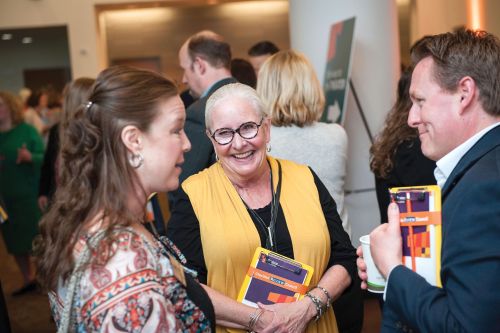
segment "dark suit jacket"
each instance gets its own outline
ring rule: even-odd
[[[190,176],[197,173],[210,166],[215,162],[215,153],[211,142],[205,132],[205,109],[208,98],[217,90],[221,87],[228,84],[237,82],[234,78],[230,77],[219,81],[209,88],[208,93],[189,106],[186,112],[186,121],[184,129],[187,136],[191,143],[191,150],[184,154],[185,161],[182,167],[182,171],[179,177],[179,182],[181,183]],[[175,211],[175,206],[180,194],[179,189],[169,193],[170,209]]]
[[[452,172],[442,190],[443,205],[442,210],[443,224],[441,269],[442,289],[430,285],[420,276],[403,266],[398,266],[391,272],[388,283],[382,328],[382,332],[500,332],[500,293],[499,289],[500,275],[500,125],[485,134],[464,156]]]
[[[190,105],[186,111],[186,118],[185,131],[187,136],[190,141],[192,146],[190,151],[184,155],[185,161],[182,167],[182,172],[179,179],[181,183],[190,176],[197,173],[213,164],[215,161],[215,153],[211,142],[205,133],[205,109],[208,98],[219,88],[227,84],[238,82],[233,78],[227,78],[217,82],[211,87],[206,95]]]

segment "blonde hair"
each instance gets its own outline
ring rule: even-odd
[[[277,126],[285,126],[296,125],[300,127],[306,126],[311,124],[318,120],[321,116],[325,105],[325,97],[318,79],[311,64],[305,56],[292,50],[285,50],[277,53],[272,56],[264,63],[259,72],[257,84],[257,91],[261,98],[271,119],[272,125]]]
[[[20,124],[20,123],[24,122],[22,102],[19,96],[18,96],[6,91],[0,91],[0,98],[5,104],[9,111],[13,127]]]

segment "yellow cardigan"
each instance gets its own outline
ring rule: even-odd
[[[243,202],[227,177],[220,163],[216,163],[209,168],[188,178],[182,185],[189,198],[199,223],[201,239],[207,271],[207,285],[236,300],[251,260],[256,248],[261,245],[259,236],[254,224]],[[326,269],[330,254],[330,237],[313,176],[308,167],[285,160],[280,160],[282,171],[282,185],[280,201],[292,242],[295,259],[313,266],[315,271],[310,284],[311,288],[316,286]],[[334,333],[338,331],[335,317],[332,308],[316,323],[310,322],[307,333]],[[268,157],[273,174],[274,188],[276,188],[278,180],[278,165],[274,158]],[[217,332],[243,332],[240,330],[230,329],[217,326]]]

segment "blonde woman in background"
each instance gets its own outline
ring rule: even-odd
[[[344,206],[344,180],[346,172],[347,148],[347,136],[343,128],[337,124],[318,123],[324,109],[325,99],[320,84],[310,63],[304,56],[292,50],[285,50],[277,53],[267,60],[261,68],[258,79],[257,91],[263,101],[272,123],[271,150],[270,155],[308,165],[316,172],[334,199],[345,230],[350,235],[351,229]]]
[[[348,142],[346,132],[340,125],[318,122],[324,109],[325,99],[322,89],[312,66],[305,56],[292,50],[283,50],[273,55],[262,65],[258,76],[257,91],[263,101],[272,123],[270,146],[270,155],[310,166],[315,171],[334,199],[345,231],[350,235],[351,230],[344,204],[344,180],[346,172],[347,148]],[[340,331],[357,332],[361,329],[363,310],[360,290],[354,288],[334,303],[334,307]]]

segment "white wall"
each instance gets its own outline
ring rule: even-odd
[[[397,24],[397,10],[395,0],[359,0],[355,1],[341,0],[290,0],[290,11],[291,43],[292,47],[306,54],[312,62],[321,81],[323,81],[327,52],[330,24],[355,16],[354,46],[351,76],[373,135],[377,133],[382,125],[386,114],[395,100],[395,91],[400,68],[399,47],[399,38]],[[369,151],[370,143],[351,94],[349,93],[345,125],[349,140],[348,160],[346,184],[346,190],[374,189],[373,175],[369,169]],[[352,193],[346,197],[346,205],[351,223],[353,244],[358,245],[360,236],[372,230],[380,221],[375,192]]]
[[[70,44],[70,56],[72,67],[72,72],[74,77],[86,76],[95,77],[102,67],[103,61],[98,57],[97,38],[97,23],[95,18],[94,5],[96,4],[123,3],[132,2],[128,0],[0,0],[0,29],[17,28],[36,27],[60,25],[67,25]],[[147,2],[147,0],[134,0],[133,2]]]
[[[186,0],[184,1],[158,1],[164,4],[174,6],[167,10],[174,15],[171,21],[166,23],[169,34],[164,40],[165,45],[173,45],[172,50],[164,50],[153,55],[162,57],[163,66],[167,75],[180,80],[179,69],[177,63],[177,49],[188,36],[201,29],[212,29],[224,35],[231,44],[236,57],[244,57],[248,48],[257,41],[268,38],[276,42],[279,47],[289,48],[288,31],[288,5],[286,1],[250,1],[222,4],[218,6],[208,6],[199,0]],[[68,29],[71,68],[73,77],[87,76],[94,77],[107,65],[106,37],[113,38],[116,34],[107,36],[105,15],[101,15],[101,20],[98,25],[95,5],[105,5],[109,10],[109,5],[144,2],[152,3],[147,0],[0,0],[0,29],[66,25]],[[110,55],[115,58],[124,58],[144,55],[146,48],[143,43],[151,40],[151,31],[138,37],[142,25],[140,19],[131,23],[129,29],[136,29],[125,42],[120,38],[120,43],[133,43],[140,50],[134,53],[129,53],[118,56],[110,50]],[[142,28],[151,29],[151,21],[148,26]]]

